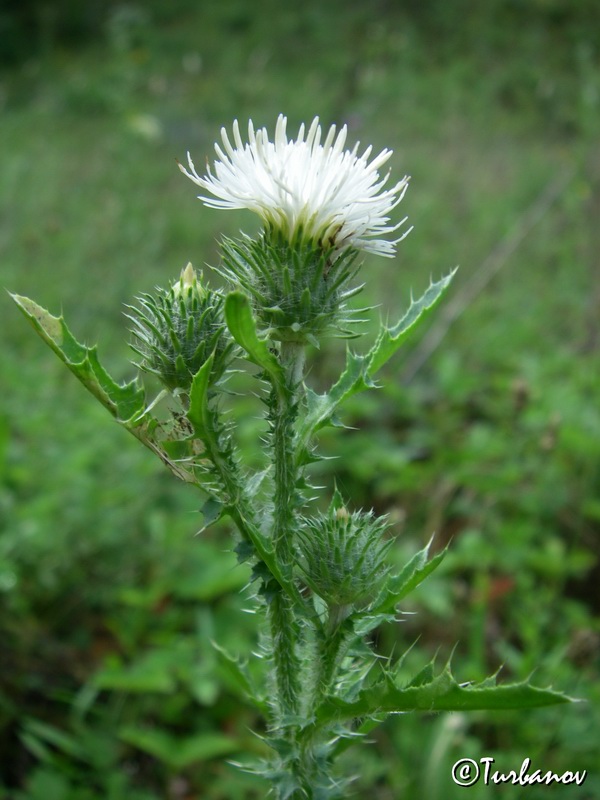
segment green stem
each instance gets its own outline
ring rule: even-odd
[[[281,592],[277,592],[268,605],[268,612],[275,669],[275,676],[277,691],[277,700],[278,724],[283,724],[288,730],[288,736],[292,733],[288,726],[290,717],[295,717],[299,711],[300,682],[299,677],[299,661],[296,650],[297,646],[298,628],[293,611],[293,605],[287,596]]]
[[[254,512],[244,489],[243,482],[238,474],[236,460],[227,457],[220,442],[220,422],[217,410],[209,408],[208,403],[201,404],[202,426],[200,437],[206,449],[206,453],[216,470],[228,497],[227,511],[233,520],[243,538],[253,544],[258,558],[264,562],[272,576],[292,603],[300,607],[306,607],[297,588],[291,580],[285,578],[280,569],[276,558],[256,521]]]
[[[318,675],[316,685],[313,666],[309,661],[305,669],[297,652],[303,643],[298,639],[301,631],[297,615],[307,604],[296,604],[280,592],[269,605],[269,610],[280,714],[283,729],[278,733],[287,743],[288,751],[284,759],[289,773],[296,781],[298,789],[284,796],[290,800],[313,800],[318,797],[339,797],[329,776],[330,761],[319,754],[320,736],[316,728],[312,735],[305,735],[306,730],[314,727],[308,724],[316,703],[320,703],[334,678],[339,662],[339,653],[345,639],[344,613],[332,620],[327,631],[313,616],[312,621],[318,640],[319,654]],[[299,467],[295,455],[295,427],[302,386],[305,352],[302,343],[282,342],[280,352],[280,360],[284,375],[283,391],[272,392],[272,419],[275,491],[274,496],[273,539],[277,563],[286,579],[293,583],[294,540],[297,524]]]
[[[272,414],[274,471],[274,507],[272,535],[277,563],[286,580],[293,582],[293,539],[296,522],[296,485],[298,476],[294,456],[294,427],[302,379],[305,354],[303,345],[295,343],[282,343],[280,353],[281,364],[284,370],[285,385],[283,391],[273,392],[275,402]],[[289,598],[278,592],[269,604],[270,624],[279,701],[279,709],[282,716],[297,715],[299,711],[300,679],[300,663],[297,652],[298,624],[294,612],[294,605]]]
[[[295,462],[294,451],[294,430],[301,388],[305,354],[303,345],[298,343],[284,342],[281,346],[280,356],[283,369],[285,385],[282,391],[274,392],[273,428],[274,476],[275,489],[274,494],[274,511],[272,537],[279,566],[286,576],[290,576],[293,564],[293,540],[296,522],[298,468]]]

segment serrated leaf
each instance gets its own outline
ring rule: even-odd
[[[374,377],[378,371],[403,343],[407,337],[436,305],[455,274],[455,270],[439,281],[432,283],[417,301],[413,300],[407,312],[395,326],[391,327],[386,326],[382,327],[375,343],[369,352],[363,356],[355,354],[348,349],[344,371],[337,382],[328,393],[318,394],[308,389],[306,394],[307,412],[298,432],[297,464],[303,463],[308,443],[313,434],[327,424],[341,425],[335,416],[336,410],[340,404],[361,391],[375,386]]]
[[[155,437],[158,422],[149,414],[154,404],[146,405],[144,390],[136,380],[123,384],[115,382],[100,364],[95,347],[89,348],[77,341],[70,332],[63,318],[54,316],[28,298],[12,294],[12,298],[39,335],[82,383],[114,417],[124,427],[141,442],[159,457],[164,464],[180,479],[187,482],[196,482],[195,474],[182,464],[172,460]]]
[[[499,710],[530,709],[574,701],[560,692],[534,686],[526,681],[512,684],[498,685],[489,679],[480,683],[458,684],[451,672],[448,664],[441,672],[430,680],[427,668],[414,679],[419,685],[409,685],[403,688],[396,685],[388,674],[383,679],[367,689],[363,689],[352,702],[347,702],[341,698],[331,697],[323,703],[316,713],[317,725],[327,724],[334,720],[347,720],[377,713],[391,714],[412,711],[425,711],[429,712],[450,711]]]
[[[368,354],[368,371],[372,376],[381,368],[398,349],[404,341],[426,317],[437,304],[456,273],[456,269],[437,282],[432,282],[428,288],[418,300],[412,300],[409,309],[396,325],[390,328],[386,326],[382,328],[374,345]]]
[[[259,337],[249,298],[243,292],[233,291],[226,296],[224,310],[226,322],[231,334],[238,344],[242,346],[251,361],[268,373],[277,385],[283,385],[283,371],[278,361],[269,349],[268,341]]]
[[[429,552],[433,539],[425,547],[415,554],[398,574],[389,576],[380,595],[374,603],[371,613],[376,614],[384,613],[393,609],[429,575],[438,567],[446,555],[448,547],[429,560]]]
[[[89,348],[76,340],[69,330],[63,317],[55,317],[31,299],[11,293],[11,297],[40,336],[81,382],[110,412],[119,421],[130,427],[140,423],[145,406],[145,392],[136,380],[121,385],[113,380],[99,362],[96,346]]]

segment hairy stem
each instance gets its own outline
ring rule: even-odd
[[[281,363],[284,369],[285,385],[283,392],[278,392],[272,413],[273,452],[274,466],[274,507],[272,537],[278,566],[287,580],[292,581],[293,555],[293,540],[297,508],[296,487],[298,472],[294,457],[294,424],[296,419],[305,357],[303,345],[294,343],[282,343],[280,353]],[[297,715],[299,710],[300,678],[300,665],[297,651],[298,623],[294,613],[294,605],[287,596],[278,591],[269,604],[270,623],[280,711],[282,715]]]

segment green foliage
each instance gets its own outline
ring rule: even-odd
[[[259,772],[271,780],[280,799],[304,796],[316,798],[339,798],[340,782],[329,775],[335,754],[332,744],[340,733],[339,722],[348,724],[343,735],[351,737],[353,720],[412,710],[445,711],[535,707],[569,701],[564,695],[535,687],[528,683],[497,687],[493,678],[467,688],[455,681],[448,667],[435,677],[432,663],[405,687],[399,687],[391,670],[371,686],[365,682],[364,666],[373,659],[362,638],[380,623],[394,618],[387,614],[439,564],[443,553],[427,564],[428,547],[381,587],[389,568],[385,562],[391,541],[383,541],[384,521],[360,512],[348,513],[337,492],[327,514],[304,518],[297,528],[298,488],[304,466],[296,459],[297,439],[306,438],[307,424],[294,431],[304,399],[300,395],[304,354],[299,343],[283,343],[272,352],[257,333],[248,298],[237,290],[226,297],[224,315],[231,335],[272,384],[267,416],[271,423],[274,488],[271,531],[267,539],[257,523],[256,499],[248,495],[228,426],[223,425],[214,387],[215,361],[219,356],[216,338],[207,355],[203,322],[216,305],[200,308],[209,291],[199,288],[191,268],[169,294],[161,293],[162,309],[149,299],[139,325],[148,353],[165,355],[167,343],[177,344],[199,332],[202,350],[193,344],[193,356],[201,363],[193,377],[180,349],[174,361],[182,360],[162,381],[176,398],[184,390],[191,433],[181,428],[180,437],[195,453],[197,443],[202,444],[201,458],[191,456],[189,469],[194,483],[210,494],[205,517],[209,523],[225,513],[232,517],[254,563],[270,623],[270,643],[266,648],[273,665],[277,694],[267,718],[272,733],[267,740],[277,755]],[[130,388],[117,385],[100,366],[94,351],[77,343],[63,322],[27,299],[12,296],[42,338],[100,402],[120,421],[117,399]],[[361,359],[348,356],[346,369],[331,393],[319,396],[323,423],[341,402],[372,383],[371,374],[393,354],[402,338],[438,299],[451,278],[430,286],[395,328],[383,328],[369,354]],[[233,739],[195,732],[180,741],[168,733],[128,727],[121,735],[123,740],[156,757],[173,770],[183,769],[201,759],[238,749]],[[157,650],[123,671],[118,665],[97,676],[97,686],[131,692],[173,693],[175,676],[168,670],[173,652]],[[312,603],[297,590],[299,577],[328,605],[326,625],[312,610]],[[122,421],[131,431],[150,415],[138,390],[133,420]],[[316,677],[304,651],[312,636],[317,644]],[[251,686],[241,670],[226,659],[238,686]],[[307,398],[306,415],[314,414],[315,399]],[[151,447],[160,453],[158,443],[150,438]],[[189,382],[170,380],[175,373]],[[303,559],[295,565],[298,547]],[[320,426],[307,426],[310,435]],[[152,419],[151,431],[160,424]],[[182,316],[189,318],[181,328]]]

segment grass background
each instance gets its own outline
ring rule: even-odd
[[[385,388],[348,405],[345,419],[357,430],[323,437],[323,450],[339,457],[318,476],[331,488],[335,479],[354,505],[392,514],[399,562],[437,532],[437,547],[453,541],[445,567],[421,588],[403,625],[376,634],[381,653],[398,652],[420,637],[409,658],[418,666],[438,650],[445,661],[456,642],[455,671],[461,679],[478,679],[502,666],[504,679],[523,679],[536,667],[536,680],[587,700],[583,704],[537,712],[392,718],[348,762],[359,774],[356,796],[454,798],[462,791],[451,782],[450,765],[460,757],[494,756],[500,769],[518,769],[526,755],[542,770],[589,769],[583,788],[553,788],[555,797],[598,797],[598,745],[600,449],[599,358],[600,9],[593,0],[522,0],[399,2],[223,2],[41,3],[8,3],[0,16],[0,277],[4,286],[64,314],[79,340],[98,341],[107,366],[121,379],[132,374],[123,302],[175,277],[189,259],[199,268],[218,260],[217,238],[255,225],[246,215],[205,210],[175,165],[190,149],[198,165],[210,157],[220,128],[236,118],[272,128],[279,112],[287,113],[291,132],[318,113],[324,125],[347,123],[350,140],[393,149],[392,175],[413,177],[400,209],[415,227],[393,261],[368,257],[363,268],[366,299],[394,318],[433,277],[461,265],[454,286],[430,326],[386,371]],[[247,731],[256,724],[215,655],[211,640],[249,656],[257,635],[238,592],[247,577],[229,555],[227,525],[196,538],[198,500],[123,434],[51,357],[6,298],[0,299],[2,327],[0,434],[0,796],[10,800],[263,798],[266,788],[225,763],[262,747]],[[315,387],[330,384],[343,357],[342,345],[333,341],[312,359],[310,379]],[[427,344],[453,308],[462,311],[432,352]],[[475,800],[492,797],[494,786],[471,788]],[[532,787],[527,798],[545,798],[548,789]],[[505,798],[521,797],[514,787],[504,786]]]

